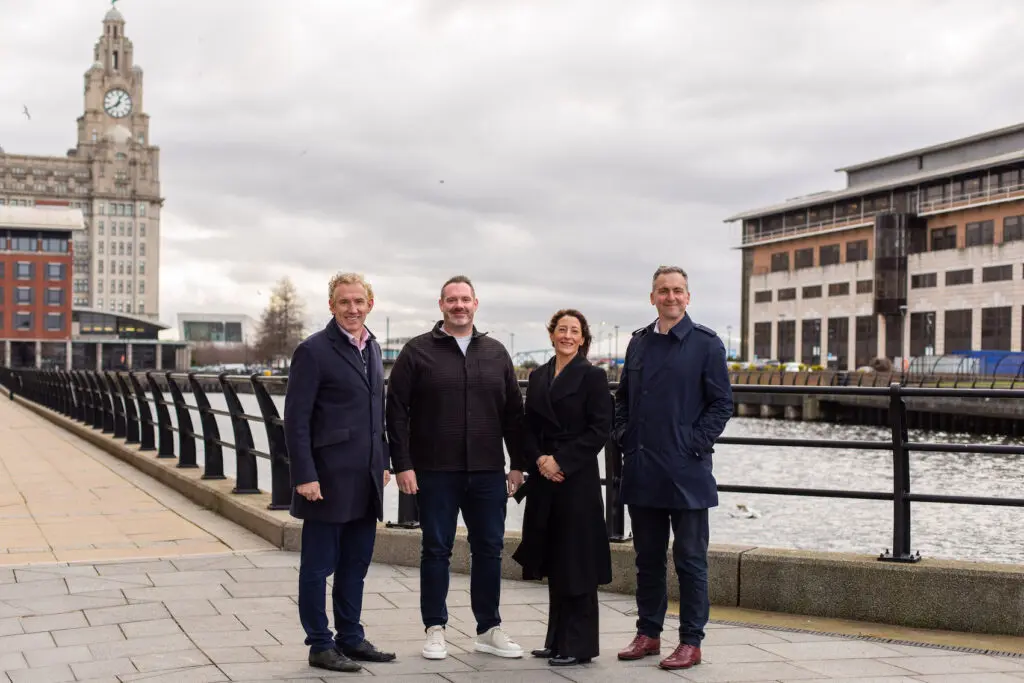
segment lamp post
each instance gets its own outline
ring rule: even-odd
[[[727,360],[731,360],[732,356],[731,349],[731,332],[732,328],[730,324],[727,328]]]
[[[901,373],[905,373],[909,366],[906,356],[906,346],[905,342],[906,334],[906,323],[907,305],[905,304],[899,307],[901,316],[900,333],[900,343]]]

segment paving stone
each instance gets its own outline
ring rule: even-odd
[[[232,569],[227,572],[233,581],[239,583],[260,583],[278,581],[291,581],[297,589],[298,573],[297,569],[289,567],[272,567],[270,568],[262,568]]]
[[[57,645],[61,647],[79,645],[88,645],[107,642],[114,642],[124,640],[124,635],[116,623],[102,626],[92,626],[81,628],[53,631],[52,635]]]
[[[111,678],[126,674],[136,673],[136,668],[128,658],[120,658],[109,660],[70,664],[71,668],[78,680],[98,679],[106,677]]]
[[[939,674],[961,674],[991,672],[1024,672],[1024,663],[1007,658],[982,655],[966,655],[961,657],[951,658],[923,657],[903,657],[896,659],[879,659],[883,663],[899,667],[913,675],[922,674],[926,675]]]
[[[134,602],[161,602],[178,598],[184,593],[188,594],[191,599],[203,599],[226,598],[231,596],[220,584],[200,584],[202,585],[175,586],[144,588],[127,588],[123,591],[126,598]]]
[[[0,585],[0,600],[18,599],[22,600],[34,598],[38,598],[67,595],[68,593],[67,585],[64,579],[47,576],[45,579],[23,583],[4,584]]]
[[[49,633],[35,633],[0,637],[0,655],[9,653],[51,648],[55,647],[54,641]]]
[[[249,647],[205,647],[199,643],[204,653],[215,665],[239,663],[250,663],[267,661],[255,648]]]
[[[183,635],[173,635],[132,639],[118,642],[93,644],[89,646],[96,659],[109,659],[125,657],[131,658],[139,656],[188,650],[194,647],[192,641]]]
[[[152,585],[149,576],[145,574],[139,575],[127,575],[115,577],[91,577],[87,576],[75,577],[68,577],[66,581],[70,594],[90,593],[102,590],[114,590],[119,591],[125,588],[148,586]]]
[[[168,618],[148,621],[134,622],[121,624],[121,628],[127,639],[153,636],[179,634],[182,630],[174,619]]]
[[[129,658],[140,672],[161,671],[209,665],[210,659],[201,651],[197,649],[191,648],[182,650],[135,656]]]
[[[833,660],[808,661],[802,660],[794,663],[803,668],[829,678],[856,678],[877,677],[875,678],[908,676],[912,673],[896,664],[901,660],[886,660],[893,663],[886,663],[878,660],[866,659],[837,659]]]
[[[296,604],[292,600],[281,597],[271,597],[267,598],[239,598],[215,599],[211,601],[218,614],[235,614],[281,612],[291,614],[296,614]]]
[[[27,668],[28,665],[22,653],[20,652],[10,652],[8,653],[0,653],[0,671],[9,671],[23,668]]]
[[[154,587],[177,586],[189,586],[191,591],[193,586],[215,584],[220,584],[233,581],[230,576],[225,570],[212,570],[210,571],[179,571],[175,573],[155,573],[150,578]]]
[[[7,618],[0,619],[0,637],[25,633],[20,619],[15,617],[9,617]]]
[[[150,673],[143,673],[121,676],[121,681],[128,683],[136,681],[144,681],[148,683],[215,683],[228,680],[224,673],[213,665],[170,671],[157,675]]]
[[[197,644],[204,648],[209,647],[213,648],[224,647],[257,646],[268,645],[273,646],[281,644],[268,633],[262,630],[253,630],[251,631],[228,631],[204,633],[195,637]]]
[[[7,673],[13,683],[62,683],[75,680],[75,676],[69,666],[65,664],[60,665],[16,670]]]
[[[30,668],[93,661],[93,655],[87,646],[78,645],[76,646],[61,647],[27,651],[23,653],[28,663]]]
[[[96,626],[110,624],[121,624],[139,621],[147,621],[169,617],[167,609],[161,603],[145,603],[114,607],[86,610],[85,615],[91,625]]]
[[[254,567],[262,568],[279,567],[291,567],[298,568],[301,555],[297,552],[275,551],[277,552],[253,553],[249,554],[247,557]]]
[[[774,644],[762,644],[758,646],[765,651],[780,655],[789,660],[861,659],[876,658],[890,656],[894,653],[882,645],[864,641],[846,640],[834,640],[818,642]]]
[[[191,636],[213,632],[246,630],[246,626],[233,615],[217,615],[215,616],[206,616],[184,617],[177,618],[177,623],[183,631]]]
[[[684,679],[696,683],[740,683],[770,681],[795,681],[811,679],[820,677],[816,673],[787,662],[760,662],[752,663],[718,664],[709,663],[700,665],[680,674]],[[648,666],[654,666],[653,662]]]
[[[177,572],[178,570],[170,560],[141,560],[132,562],[121,562],[106,564],[96,564],[96,570],[99,575],[104,577],[111,576],[149,574],[169,572]]]
[[[239,570],[252,569],[254,566],[247,555],[241,554],[227,554],[223,555],[174,558],[170,560],[180,572],[215,570]],[[211,519],[227,522],[230,528],[238,528],[237,526],[218,516],[214,513]]]
[[[170,600],[164,601],[164,605],[171,614],[176,618],[203,616],[214,616],[219,615],[217,611],[209,600],[201,599],[182,599],[178,600]]]
[[[35,615],[58,614],[76,611],[112,607],[126,604],[126,600],[119,591],[108,592],[102,590],[100,594],[76,595],[69,595],[44,598],[13,599],[6,602],[10,605],[25,608],[27,614]]]
[[[21,618],[22,627],[26,633],[32,633],[76,628],[89,626],[83,613],[79,611],[53,615],[26,617]]]

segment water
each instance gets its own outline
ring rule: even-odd
[[[892,502],[723,493],[710,518],[712,543],[877,554],[892,547]],[[892,456],[890,451],[718,445],[713,468],[720,484],[891,491]],[[1020,544],[1020,529],[1024,528],[1024,508],[916,503],[912,505],[913,525],[912,547],[926,557],[1024,563],[1024,544]],[[915,492],[1024,498],[1024,456],[980,454],[911,453],[911,490]],[[733,417],[724,434],[731,436],[877,441],[891,438],[887,429],[871,427]],[[977,443],[1022,443],[1000,437],[910,431],[910,441]],[[385,490],[385,520],[396,521],[398,491],[393,481]],[[523,507],[511,500],[508,509],[508,528],[520,530]],[[270,462],[258,459],[260,489],[270,491]],[[251,424],[256,449],[269,451],[263,424]],[[257,403],[252,394],[239,396],[247,414],[259,415]],[[223,440],[234,441],[229,418],[217,417]],[[235,477],[234,451],[225,448],[225,474]],[[208,394],[212,408],[226,409],[224,398],[219,394]],[[761,516],[753,518],[740,511],[739,504],[755,510]],[[193,425],[200,431],[199,415],[193,411]],[[197,457],[202,464],[202,444],[197,442]],[[284,397],[275,397],[282,414]]]

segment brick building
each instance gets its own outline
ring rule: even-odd
[[[812,194],[733,216],[725,222],[742,222],[741,356],[745,359],[769,358],[848,370],[868,364],[875,356],[893,359],[931,357],[979,350],[1021,351],[1024,314],[1024,123],[840,169],[848,175],[845,189]]]
[[[81,210],[62,207],[43,208],[0,206],[0,339],[13,340],[67,341],[71,339],[72,299],[71,275],[73,259],[73,242],[76,232],[85,229]]]

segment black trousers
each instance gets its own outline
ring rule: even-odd
[[[337,644],[346,647],[356,646],[364,640],[364,631],[360,622],[364,580],[372,558],[375,542],[376,516],[370,516],[341,524],[307,520],[303,522],[300,560],[298,602],[300,621],[307,635],[305,642],[313,653],[331,649]],[[335,634],[331,633],[326,612],[326,580],[332,573],[334,577],[332,594]]]
[[[672,556],[679,582],[680,610],[680,643],[699,647],[705,635],[704,629],[709,618],[708,572],[707,557],[709,537],[708,509],[661,509],[630,505],[629,510],[636,554],[637,580],[636,598],[638,610],[637,631],[642,635],[654,638],[660,637],[667,609],[667,555],[670,526],[673,535]]]
[[[560,656],[573,656],[581,659],[598,657],[599,653],[599,628],[598,595],[597,590],[578,595],[565,595],[554,590],[549,583],[549,603],[548,626],[545,647]]]

